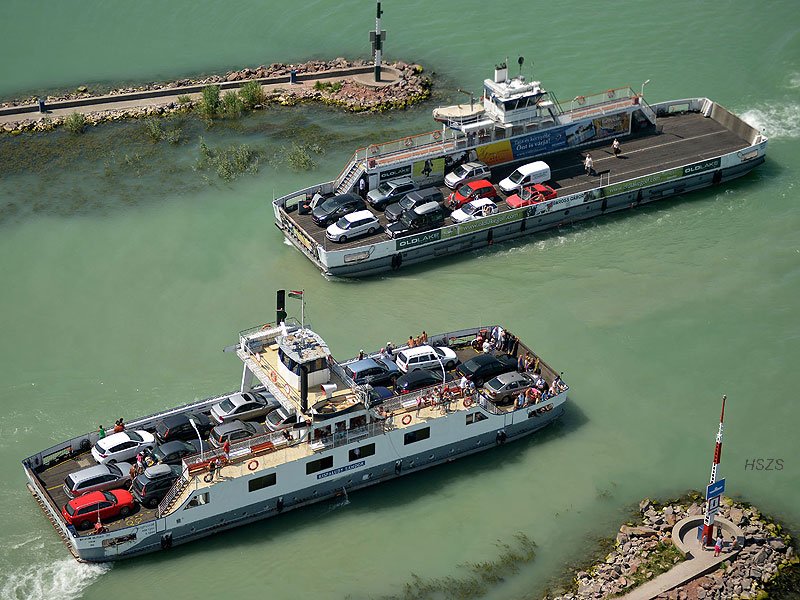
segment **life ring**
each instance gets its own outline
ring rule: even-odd
[[[586,100],[587,99],[583,96],[580,96],[576,98],[576,100],[577,104],[581,106],[585,104]]]
[[[410,147],[413,143],[412,139],[409,137],[404,140],[404,143],[406,147]]]
[[[441,137],[441,132],[437,130],[433,134],[433,139],[435,140],[439,140]]]
[[[253,471],[258,468],[258,462],[255,458],[249,462],[247,466],[250,471]]]
[[[611,89],[606,92],[608,97],[609,98],[611,99],[615,97],[615,91],[612,89]]]
[[[277,382],[277,374],[273,371],[271,371],[270,376],[270,378],[273,383]]]
[[[290,386],[287,384],[285,384],[284,387],[284,391],[287,396],[289,396],[291,392]]]
[[[271,326],[268,322],[267,324],[262,325],[261,329],[262,331],[265,330]]]
[[[203,478],[204,482],[208,483],[212,482],[213,478],[213,473],[209,472],[210,473],[206,473]]]
[[[472,403],[472,399],[469,397],[468,397],[463,400],[463,405],[466,409],[467,408],[471,407]]]
[[[407,425],[411,422],[412,418],[410,414],[406,414],[402,419],[402,423],[405,425]]]
[[[370,147],[370,150],[373,155],[377,155],[379,152],[379,147],[376,145],[374,145]]]

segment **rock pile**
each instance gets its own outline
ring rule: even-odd
[[[617,533],[615,548],[604,560],[587,571],[580,571],[575,578],[576,591],[553,597],[552,600],[595,600],[623,594],[660,573],[652,570],[652,565],[659,562],[657,555],[671,563],[681,562],[677,550],[672,546],[671,531],[676,522],[688,516],[702,515],[702,508],[699,504],[678,501],[662,506],[653,503],[648,499],[640,503],[641,525],[624,524]],[[798,562],[791,540],[778,526],[765,517],[755,508],[726,499],[719,515],[731,521],[744,531],[745,539],[741,552],[714,572],[668,591],[657,597],[672,600],[716,600],[767,597],[763,588],[785,568]]]
[[[276,103],[289,106],[306,101],[316,101],[343,107],[353,112],[368,111],[382,111],[394,108],[403,108],[430,96],[430,80],[422,75],[423,67],[398,62],[387,66],[395,69],[399,74],[398,81],[379,87],[363,85],[348,77],[338,81],[335,77],[323,79],[329,85],[313,86],[286,86],[267,93],[265,104]],[[136,92],[166,89],[174,89],[177,95],[185,87],[272,78],[289,75],[292,69],[301,75],[368,65],[366,61],[349,61],[343,58],[338,58],[331,61],[311,61],[296,65],[278,63],[240,70],[198,79],[181,79],[164,83],[151,83],[135,88],[122,88],[113,90],[105,95],[118,95]],[[84,113],[86,125],[94,125],[104,122],[130,118],[139,118],[189,110],[198,102],[192,101],[183,103],[173,102],[161,105],[155,97],[152,106],[99,111],[92,111],[90,107],[74,109]],[[64,117],[49,117],[38,112],[21,113],[18,120],[4,124],[2,130],[16,134],[25,131],[49,131],[64,123]],[[47,97],[48,106],[58,101],[95,97],[99,97],[82,86],[74,93]],[[0,103],[1,107],[12,107],[37,103],[35,98]]]

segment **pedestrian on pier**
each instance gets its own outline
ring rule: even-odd
[[[723,544],[723,538],[720,534],[716,541],[714,549],[714,555],[715,557],[719,556],[722,550]]]
[[[585,160],[584,164],[585,170],[588,175],[593,175],[594,173],[593,160],[590,154],[588,152],[585,157]]]

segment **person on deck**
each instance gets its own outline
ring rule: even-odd
[[[100,425],[97,430],[98,434],[98,439],[102,439],[102,438],[106,437],[106,432],[102,425]]]
[[[616,137],[613,141],[612,146],[612,150],[615,157],[618,157],[621,152],[621,149],[620,144],[617,138]]]
[[[585,170],[588,175],[594,175],[593,161],[592,157],[588,152],[586,155],[584,164]]]

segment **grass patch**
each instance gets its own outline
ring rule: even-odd
[[[200,141],[200,151],[201,155],[197,165],[198,170],[213,170],[218,177],[226,181],[230,181],[247,172],[256,173],[260,159],[260,152],[253,150],[246,144],[234,144],[226,148],[210,148],[201,136]]]
[[[206,117],[211,118],[218,114],[220,107],[220,87],[215,85],[210,85],[203,88],[200,106],[200,110]]]
[[[76,135],[82,134],[85,130],[87,124],[85,115],[83,113],[73,112],[65,118],[64,125],[70,132]]]
[[[332,82],[327,82],[317,81],[314,86],[314,89],[318,91],[323,91],[329,93],[334,93],[339,91],[342,87],[342,81]]]
[[[187,104],[193,101],[189,95],[179,95],[176,101],[180,104]]]
[[[635,572],[627,577],[634,582],[622,594],[626,593],[644,583],[671,569],[674,566],[685,559],[684,557],[675,545],[671,543],[659,542],[655,548],[649,552],[646,558]]]
[[[154,143],[165,140],[174,145],[180,143],[182,139],[183,119],[183,115],[174,115],[163,118],[164,119],[154,116],[148,117],[144,122],[144,127],[146,133]],[[168,123],[169,127],[164,127],[164,122]]]
[[[319,144],[311,143],[298,143],[293,141],[290,149],[284,146],[272,157],[271,162],[274,167],[278,168],[285,164],[295,171],[310,171],[318,165],[313,158],[311,154],[324,155],[324,150]]]
[[[250,81],[241,86],[238,93],[246,110],[253,110],[256,106],[263,105],[265,101],[265,95],[261,84],[257,81]]]
[[[220,109],[221,114],[227,118],[236,118],[240,116],[244,109],[243,102],[237,93],[233,91],[228,91],[222,97]]]

